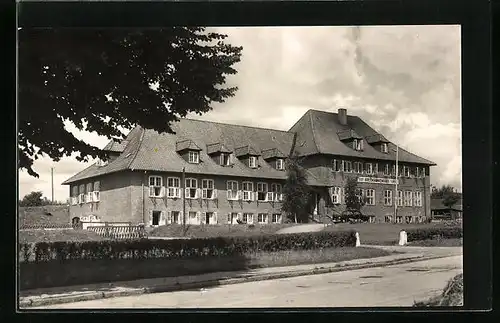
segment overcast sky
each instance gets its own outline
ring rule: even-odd
[[[214,110],[202,116],[193,116],[200,119],[288,130],[308,109],[336,112],[339,107],[345,107],[350,115],[357,115],[383,134],[390,140],[413,152],[438,164],[431,168],[431,184],[436,185],[449,184],[461,190],[461,93],[460,26],[395,26],[363,27],[265,27],[218,28],[219,32],[229,35],[228,40],[235,45],[243,46],[242,61],[235,66],[239,73],[228,78],[229,85],[237,85],[239,89],[235,96],[223,104],[214,105]],[[19,193],[20,197],[34,190],[41,190],[49,199],[51,195],[50,167],[54,167],[54,188],[55,200],[67,200],[70,189],[59,184],[88,165],[69,157],[55,164],[48,157],[35,161],[34,168],[40,175],[39,179],[31,177],[25,172],[19,172]],[[69,123],[67,128],[80,138],[101,148],[106,145],[107,140],[92,133],[78,132]]]

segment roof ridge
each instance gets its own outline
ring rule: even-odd
[[[319,149],[318,145],[316,141],[316,134],[314,130],[314,128],[311,110],[310,110],[306,113],[309,113],[309,117],[311,126],[312,137],[313,143],[316,148],[316,151],[319,153],[321,153]]]
[[[281,132],[286,133],[291,133],[289,134],[293,133],[287,130],[281,130],[270,128],[266,128],[253,126],[237,124],[229,123],[217,122],[215,121],[203,120],[188,118],[182,118],[179,120],[186,120],[202,122],[206,122],[216,124],[234,126],[243,127],[256,129],[265,130],[269,130]]]
[[[139,126],[137,126],[141,131],[139,142],[136,149],[133,157],[129,162],[126,168],[127,169],[131,169],[131,165],[134,163],[140,149],[142,145],[144,136],[145,135],[146,129],[143,128]]]

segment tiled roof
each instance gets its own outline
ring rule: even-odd
[[[272,158],[285,158],[286,156],[285,154],[278,149],[276,148],[270,148],[272,149],[267,149],[262,151],[262,158],[265,160]]]
[[[218,143],[207,144],[207,154],[222,153],[231,153],[231,151],[227,148],[226,148],[224,144],[218,142]]]
[[[345,130],[338,132],[338,136],[340,140],[353,139],[361,139],[363,138],[354,131],[355,130],[350,129],[349,130]]]
[[[123,152],[128,143],[128,141],[127,140],[123,140],[120,142],[119,142],[115,140],[111,140],[103,149],[104,151],[115,152]]]
[[[244,146],[235,148],[235,154],[237,157],[248,156],[246,155],[254,156],[258,156],[261,154],[259,153],[258,153],[256,149],[249,145]]]
[[[463,199],[461,199],[454,204],[451,208],[449,208],[443,204],[444,199],[438,199],[432,198],[431,201],[431,210],[448,210],[463,211],[462,200]]]
[[[180,140],[176,142],[176,151],[178,152],[186,150],[192,150],[199,151],[203,150],[192,141],[193,140],[187,139],[183,139],[185,140]]]
[[[292,132],[297,132],[296,150],[299,155],[326,154],[363,158],[367,158],[385,160],[395,160],[395,154],[396,144],[389,142],[388,146],[389,152],[384,154],[365,142],[363,151],[357,151],[344,144],[338,137],[339,132],[351,129],[364,138],[379,134],[357,116],[347,116],[347,125],[340,125],[337,113],[326,112],[314,110],[310,110],[289,130]],[[435,163],[411,153],[399,147],[399,158],[400,162],[416,163],[428,165],[435,165]]]

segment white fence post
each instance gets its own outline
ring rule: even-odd
[[[356,247],[357,247],[361,246],[359,233],[357,231],[356,233]]]
[[[403,230],[401,230],[399,236],[399,245],[402,246],[406,245],[407,243],[407,233]]]

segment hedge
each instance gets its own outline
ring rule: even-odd
[[[19,262],[37,262],[77,260],[147,259],[156,259],[161,258],[172,259],[206,257],[219,257],[239,255],[257,252],[272,252],[288,250],[307,250],[342,247],[354,247],[356,242],[355,231],[339,231],[337,232],[322,232],[300,233],[277,235],[267,235],[248,237],[225,237],[194,239],[158,240],[141,239],[131,240],[88,241],[78,242],[65,241],[61,242],[40,242],[33,244],[21,244],[19,250]]]
[[[420,228],[410,229],[406,231],[408,241],[416,241],[429,240],[438,238],[447,239],[458,239],[463,237],[463,232],[462,227],[455,226],[455,227],[428,228]]]
[[[70,224],[50,223],[40,223],[36,224],[22,224],[19,226],[19,230],[31,230],[40,229],[38,230],[47,229],[73,229],[73,226]]]

